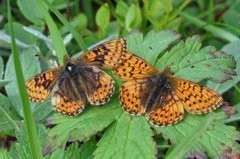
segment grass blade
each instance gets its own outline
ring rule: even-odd
[[[21,90],[20,97],[21,97],[21,101],[23,108],[24,118],[26,126],[27,137],[31,152],[32,158],[36,159],[40,159],[42,158],[41,149],[40,143],[38,139],[36,128],[32,114],[28,97],[25,87],[22,69],[20,61],[20,59],[17,48],[16,47],[16,43],[14,37],[15,37],[13,29],[12,18],[11,20],[10,0],[8,0],[7,3],[7,11],[9,23],[9,28],[11,36],[11,47],[13,55],[14,65],[18,87],[19,90]]]

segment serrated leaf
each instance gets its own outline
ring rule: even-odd
[[[68,147],[68,148],[65,152],[64,157],[67,159],[93,159],[93,151],[95,150],[96,146],[96,142],[92,140],[90,140],[88,141],[82,145],[81,146],[79,149],[79,144],[77,143],[70,145],[70,147]]]
[[[83,113],[76,117],[72,118],[70,118],[67,116],[58,115],[53,118],[48,120],[50,124],[58,124],[53,128],[51,129],[48,135],[47,143],[45,145],[44,152],[45,154],[51,152],[58,147],[63,145],[69,140],[73,141],[78,140],[83,141],[81,140],[86,140],[91,136],[102,130],[112,123],[119,115],[121,111],[119,102],[118,101],[116,97],[115,98],[107,104],[99,108],[100,107],[95,107],[89,108],[83,112]]]
[[[79,142],[72,143],[71,145],[66,148],[65,147],[61,148],[59,148],[52,153],[45,156],[46,159],[93,159],[93,152],[95,149],[96,145],[96,141],[90,140],[80,145]]]
[[[222,82],[231,79],[235,73],[234,69],[236,68],[236,62],[232,56],[220,51],[216,51],[215,47],[209,46],[201,48],[201,44],[199,36],[192,36],[194,37],[187,38],[185,42],[183,40],[179,43],[168,52],[165,53],[157,62],[155,66],[161,70],[167,67],[171,67],[171,69],[176,77],[181,77],[185,79],[195,81],[200,81],[204,79],[210,79],[217,82]]]
[[[107,3],[103,4],[97,12],[96,17],[96,23],[98,26],[99,27],[102,29],[106,27],[108,24],[110,20],[110,14],[109,7]]]
[[[5,80],[9,81],[11,82],[7,85],[5,87],[7,94],[14,108],[16,109],[20,116],[22,116],[22,108],[19,95],[19,92],[17,88],[17,80],[16,82],[13,60],[12,55],[11,55],[6,65],[5,74]],[[40,72],[40,65],[38,60],[36,56],[35,56],[37,53],[35,49],[31,48],[26,48],[28,49],[22,49],[21,52],[20,56],[22,64],[23,71],[26,79]]]
[[[187,155],[186,153],[190,151],[203,152],[207,153],[211,158],[215,158],[219,155],[223,153],[224,148],[231,147],[234,152],[238,152],[240,150],[240,146],[235,140],[240,140],[240,133],[232,126],[228,126],[223,124],[219,122],[213,122],[218,118],[224,117],[224,115],[221,111],[217,113],[211,113],[203,116],[191,115],[187,115],[183,121],[176,125],[168,127],[160,128],[156,128],[157,132],[162,134],[165,139],[169,139],[173,145],[172,149],[170,149],[166,158],[182,158]]]
[[[154,158],[155,150],[155,145],[152,139],[152,135],[153,135],[149,125],[145,119],[146,118],[140,117],[135,117],[131,118],[128,114],[124,113],[123,113],[119,119],[107,129],[100,141],[99,140],[98,146],[95,152],[94,153],[95,159],[102,159],[102,158],[106,159],[115,158],[132,158],[145,159]]]
[[[218,92],[223,93],[227,91],[237,83],[240,81],[240,75],[239,77],[240,71],[240,56],[239,52],[240,48],[240,41],[234,41],[236,42],[232,42],[226,45],[222,48],[222,51],[227,53],[228,54],[234,56],[235,59],[237,64],[236,67],[236,72],[237,76],[232,76],[232,80],[227,81],[221,84],[217,84],[210,81],[208,81],[207,85],[212,88],[213,88],[218,91]]]
[[[156,60],[160,53],[164,51],[169,45],[180,38],[180,34],[170,30],[166,30],[166,31],[157,32],[155,31],[151,31],[146,35],[144,39],[143,40],[143,35],[140,33],[136,33],[136,32],[131,34],[127,37],[128,49],[129,50],[141,57],[147,61],[152,64],[154,64]]]
[[[26,129],[24,125],[22,125],[21,128],[16,131],[16,135],[17,141],[11,148],[10,153],[11,158],[22,159],[30,159],[31,157],[30,149],[27,140]],[[45,127],[42,125],[38,125],[37,128],[38,133],[38,137],[41,142],[41,145],[44,140],[46,135],[45,132]]]
[[[234,71],[235,64],[235,60],[230,56],[224,53],[216,51],[214,47],[208,46],[201,49],[201,44],[199,39],[196,35],[191,38],[188,38],[185,42],[181,41],[168,52],[164,54],[160,52],[169,46],[163,46],[163,48],[161,51],[151,54],[147,54],[146,48],[151,48],[151,43],[156,43],[156,47],[158,40],[160,43],[163,39],[157,34],[150,34],[144,46],[145,40],[141,34],[136,33],[131,35],[127,38],[128,46],[129,50],[139,55],[148,61],[152,60],[151,64],[154,65],[154,56],[157,61],[156,66],[161,70],[168,66],[170,66],[177,77],[181,77],[179,72],[185,70],[185,74],[182,74],[182,78],[192,80],[199,81],[199,80],[212,77],[211,75],[214,74],[213,79],[218,80],[226,76],[230,76]],[[183,121],[174,126],[167,127],[162,129],[161,133],[165,134],[164,135],[165,139],[169,139],[173,143],[178,143],[179,146],[177,148],[169,149],[168,156],[180,158],[185,156],[185,154],[191,150],[196,150],[199,152],[206,151],[210,155],[213,153],[206,149],[205,148],[204,142],[198,149],[196,144],[193,144],[196,139],[201,136],[208,135],[208,128],[214,124],[215,120],[225,118],[224,112],[220,112],[218,115],[211,113],[207,115],[192,115],[186,114]],[[228,140],[228,146],[232,144],[236,147],[240,146],[235,142],[235,141],[228,137],[226,137],[222,140]],[[101,152],[101,156],[98,158],[105,157],[116,157],[114,156],[108,156],[104,154],[111,154],[110,150],[105,153]],[[112,142],[106,139],[106,143],[103,142],[103,147]],[[239,132],[235,130],[231,129],[232,134],[238,134]],[[217,146],[217,151],[222,152],[222,147]],[[111,145],[111,150],[118,145],[122,144],[117,144],[115,145]],[[190,70],[186,71],[187,66],[194,70],[194,71]],[[133,154],[140,151],[136,150],[130,153]],[[121,153],[112,153],[112,155],[118,155]],[[195,76],[198,72],[201,76]],[[103,138],[100,141],[104,140],[104,136],[108,134],[104,134]],[[193,62],[195,67],[191,68]],[[127,140],[134,140],[134,138],[130,138]],[[195,71],[193,68],[198,69],[196,73]],[[99,147],[101,146],[101,142],[98,143]],[[140,132],[135,131],[135,135]],[[209,68],[208,64],[213,65]],[[169,44],[174,41],[174,37],[173,39]],[[159,61],[156,57],[160,57]],[[214,143],[218,141],[214,139]],[[124,153],[128,153],[127,149]],[[125,138],[121,137],[122,141]],[[205,71],[198,71],[202,69]],[[217,72],[217,77],[215,73],[215,72]],[[125,133],[122,130],[121,133]],[[106,133],[109,131],[108,129]],[[173,151],[171,154],[171,150]],[[110,136],[111,139],[111,133]]]

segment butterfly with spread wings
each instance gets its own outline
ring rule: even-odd
[[[59,112],[70,116],[74,116],[80,113],[88,103],[95,105],[101,105],[109,101],[114,92],[114,82],[112,78],[107,74],[99,68],[114,68],[124,61],[126,49],[126,41],[122,38],[118,38],[99,45],[94,48],[90,50],[86,53],[79,57],[65,60],[64,65],[47,71],[39,74],[31,78],[25,82],[29,99],[33,102],[42,102],[46,100],[50,93],[52,97],[51,100],[53,107]]]
[[[183,119],[184,115],[184,109],[193,114],[198,114],[207,113],[215,109],[221,105],[224,99],[216,92],[208,88],[197,83],[182,79],[174,77],[171,72],[169,68],[165,69],[162,73],[149,64],[144,60],[136,55],[132,54],[131,52],[127,52],[125,62],[121,63],[118,68],[114,68],[115,74],[121,79],[126,81],[121,87],[119,97],[125,111],[132,115],[140,115],[145,114],[148,120],[155,125],[160,126],[171,125],[176,123]]]

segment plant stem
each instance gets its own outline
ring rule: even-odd
[[[31,153],[33,159],[41,159],[42,157],[40,142],[39,142],[36,129],[36,126],[34,122],[34,118],[33,118],[27,93],[25,87],[25,86],[22,69],[20,61],[20,57],[18,51],[16,47],[15,37],[13,28],[12,21],[10,6],[10,0],[8,0],[7,3],[7,11],[9,23],[9,28],[11,36],[11,46],[13,57],[15,73],[16,73],[17,84],[20,94],[21,103],[23,107],[24,120],[26,125],[26,132],[29,145]]]

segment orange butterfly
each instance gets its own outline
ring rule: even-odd
[[[137,56],[127,51],[126,55],[126,61],[120,64],[120,66],[114,69],[115,74],[120,78],[127,81],[122,85],[120,89],[120,93],[119,97],[124,109],[132,115],[137,115],[146,114],[147,119],[152,123],[159,126],[171,125],[176,123],[183,119],[184,115],[184,108],[189,112],[195,114],[200,114],[209,112],[215,109],[221,105],[224,99],[216,92],[208,88],[187,80],[177,78],[173,76],[169,69],[165,69],[162,73],[153,67],[144,60]]]
[[[100,105],[108,102],[110,98],[114,92],[114,82],[111,77],[98,68],[112,68],[116,67],[125,60],[122,54],[126,52],[126,44],[125,39],[119,38],[102,44],[92,49],[85,54],[77,58],[69,59],[65,61],[64,65],[39,74],[31,78],[25,82],[30,101],[37,102],[44,102],[52,91],[52,104],[57,111],[70,116],[74,116],[80,113],[84,109],[85,105],[89,103],[93,105]]]

